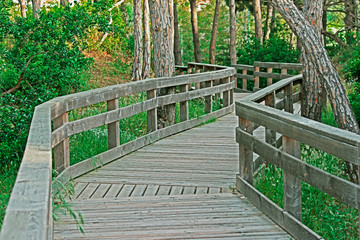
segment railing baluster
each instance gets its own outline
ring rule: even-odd
[[[283,172],[284,178],[284,210],[288,212],[301,221],[301,181],[300,179],[285,171]],[[301,158],[301,149],[300,142],[296,141],[295,140],[285,136],[282,136],[282,140],[283,146],[284,151],[298,158]],[[288,112],[293,113],[293,82],[292,82],[284,88],[284,110]]]
[[[242,81],[242,88],[243,90],[247,90],[247,79],[243,78]],[[245,68],[243,71],[244,76],[245,75],[247,75],[247,71]]]
[[[192,74],[193,72],[193,66],[192,65],[188,65],[187,70],[187,74]],[[192,89],[192,85],[190,82],[188,85],[188,90],[191,90]]]
[[[276,132],[268,128],[265,128],[265,141],[273,146],[276,146]],[[265,105],[272,108],[275,108],[275,92],[273,92],[269,94],[265,97]]]
[[[196,65],[195,68],[195,72],[197,73],[201,73],[202,66]],[[199,82],[197,83],[195,83],[195,89],[201,89],[201,83]]]
[[[186,121],[189,119],[189,114],[188,101],[182,101],[184,102],[180,102],[180,120],[181,122]],[[184,85],[181,85],[180,87],[180,91],[181,93],[188,92],[188,84]]]
[[[111,149],[116,147],[120,145],[119,125],[119,121],[118,121],[108,124],[108,149]],[[115,110],[119,108],[119,104],[118,99],[115,99],[107,101],[107,111]]]
[[[259,90],[259,76],[256,76],[255,72],[256,74],[256,72],[260,72],[260,67],[258,66],[254,66],[254,92],[255,91]]]
[[[148,110],[147,113],[147,128],[148,132],[153,132],[157,130],[157,108],[153,108],[155,109]],[[147,98],[148,100],[154,98],[156,98],[156,89],[151,90],[147,91]]]
[[[273,83],[273,79],[270,77],[268,78],[267,79],[267,86],[269,86]],[[267,72],[270,73],[274,72],[273,71],[273,68],[269,67],[268,69],[267,67]]]
[[[247,181],[249,184],[253,185],[253,152],[250,150],[246,148],[244,144],[239,143],[239,173],[240,177]],[[253,132],[253,123],[245,119],[239,117],[239,127],[243,130],[244,130],[250,134],[254,133]]]
[[[60,172],[70,166],[70,162],[69,143],[69,138],[65,138],[64,140],[54,147],[54,169],[58,172]],[[54,130],[68,123],[68,112],[66,112],[53,120]]]
[[[205,96],[205,113],[211,113],[212,111],[212,105],[213,101],[212,99],[212,95],[208,95],[210,96]],[[210,88],[213,86],[213,82],[211,79],[210,81],[206,81],[205,83],[205,87]]]
[[[224,91],[223,94],[223,106],[226,107],[230,105],[230,91]],[[222,85],[223,84],[229,83],[230,81],[230,77],[227,77],[221,80]]]

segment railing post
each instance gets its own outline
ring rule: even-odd
[[[260,67],[255,65],[255,62],[254,65],[254,91],[257,91],[259,88],[259,76],[256,75],[256,72],[260,72]]]
[[[283,75],[287,75],[287,69],[286,68],[282,68],[281,71],[282,76]]]
[[[226,107],[230,105],[230,91],[224,91],[223,94],[223,106]],[[230,77],[227,77],[221,80],[222,85],[223,84],[229,83],[230,81]]]
[[[190,65],[188,65],[187,68],[187,74],[192,74],[193,70],[193,67]],[[188,85],[188,90],[191,90],[192,89],[192,85],[190,82]]]
[[[283,173],[284,177],[284,210],[288,212],[299,220],[301,221],[301,180],[288,172],[284,171]],[[301,147],[300,142],[294,140],[286,136],[282,136],[282,142],[284,151],[292,155],[297,158],[301,158]],[[293,83],[292,83],[285,87],[284,92],[284,110],[288,112],[293,113]]]
[[[58,172],[60,172],[70,166],[70,159],[69,142],[69,138],[65,138],[64,140],[54,147],[54,169]],[[54,119],[53,122],[54,130],[68,123],[68,112],[66,112]]]
[[[212,95],[208,95],[210,96],[205,96],[205,113],[211,113],[212,111],[212,105],[213,101],[212,99]],[[213,86],[213,80],[212,80],[205,82],[205,87],[210,88]]]
[[[111,149],[116,147],[120,145],[119,125],[119,121],[118,121],[108,124],[108,149]],[[119,104],[118,99],[115,99],[107,101],[107,111],[110,111],[115,110],[119,108]]]
[[[247,90],[247,79],[243,78],[242,81],[242,88],[243,90]],[[247,70],[245,69],[242,71],[244,75],[247,75]]]
[[[268,128],[265,128],[265,141],[273,146],[276,146],[276,132]],[[275,92],[273,92],[269,94],[265,97],[265,105],[272,108],[275,108]]]
[[[250,184],[253,185],[253,152],[250,150],[246,148],[244,144],[239,143],[239,176],[245,180]],[[239,117],[239,127],[243,130],[250,134],[254,133],[253,132],[253,123],[245,119]]]
[[[153,108],[155,109],[148,110],[147,113],[147,128],[148,132],[153,132],[157,130],[157,108]],[[154,98],[156,98],[156,89],[151,90],[147,91],[147,98],[148,100]]]
[[[268,78],[267,79],[267,86],[269,86],[273,83],[273,79],[270,77]],[[271,67],[267,68],[267,73],[272,73],[273,72],[273,68],[269,68]]]
[[[181,122],[186,121],[189,119],[189,114],[188,101],[182,101],[184,102],[180,102],[180,120]],[[180,85],[180,92],[183,93],[188,92],[188,84],[184,85]]]
[[[201,73],[201,71],[202,67],[198,65],[195,65],[195,72],[197,73]],[[197,83],[195,83],[195,89],[201,89],[201,83],[199,82]]]

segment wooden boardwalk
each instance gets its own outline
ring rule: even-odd
[[[74,206],[82,213],[85,222],[84,227],[85,235],[81,234],[71,218],[65,218],[60,222],[54,224],[54,239],[290,239],[291,237],[262,213],[249,203],[241,194],[233,193],[231,189],[235,186],[235,176],[238,171],[238,145],[235,141],[235,127],[237,123],[237,117],[232,113],[211,123],[181,133],[156,142],[124,157],[76,179]]]

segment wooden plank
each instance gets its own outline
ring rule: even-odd
[[[211,113],[212,111],[212,107],[213,103],[212,99],[212,95],[207,95],[209,96],[205,96],[205,113]],[[205,82],[205,87],[210,88],[214,87],[213,86],[213,81],[207,81],[209,82]]]
[[[172,186],[171,190],[170,195],[181,195],[183,191],[183,186]]]
[[[254,81],[252,80],[254,80],[254,76],[252,75],[248,75],[245,73],[241,74],[236,74],[236,77],[245,80],[243,79],[248,80]]]
[[[255,60],[254,65],[262,68],[269,68],[269,67],[277,69],[285,69],[298,70],[302,70],[302,64],[294,63],[285,63],[267,62],[256,62]]]
[[[77,197],[77,199],[87,199],[91,198],[91,197],[97,189],[98,188],[100,184],[96,183],[89,183],[86,187]]]
[[[136,197],[143,196],[147,187],[147,185],[145,185],[137,184],[131,195],[131,197]]]
[[[288,78],[294,76],[292,75],[287,75],[287,74],[285,75],[276,73],[264,72],[254,72],[254,77],[257,78],[255,77],[269,78],[279,80]]]
[[[240,142],[239,143],[239,173],[242,178],[243,178],[252,185],[253,183],[253,152],[246,146]],[[239,128],[242,129],[250,134],[252,134],[252,123],[245,119],[241,118],[239,118]]]
[[[222,189],[218,188],[210,187],[209,190],[209,194],[215,194],[220,193],[220,190]]]
[[[118,195],[117,194],[116,198],[120,198],[129,197],[132,193],[135,187],[135,185],[129,184],[125,184],[122,188]]]
[[[161,185],[158,190],[156,194],[157,195],[169,195],[171,190],[171,186],[169,186]]]
[[[254,66],[254,74],[253,72],[254,76],[254,89],[259,89],[259,75],[255,75],[260,72],[260,68],[258,66]]]
[[[349,162],[360,165],[360,136],[356,134],[343,130],[319,123],[315,121],[275,109],[269,109],[257,104],[242,102],[237,102],[236,113],[244,118],[257,123],[273,130],[281,134],[285,134],[289,137],[331,154]]]
[[[268,161],[297,177],[303,181],[353,207],[358,209],[360,206],[359,198],[355,197],[360,195],[360,186],[333,175],[306,163],[301,160],[255,138],[254,137],[238,128],[236,134],[237,141],[246,146],[252,151],[261,156],[266,157],[267,161]]]
[[[196,187],[196,191],[195,194],[207,194],[208,192],[208,187]]]
[[[243,70],[252,71],[254,70],[254,66],[248,65],[236,64],[231,66],[237,68],[235,69]]]
[[[267,86],[269,86],[274,82],[271,80],[274,80],[270,77],[268,77],[267,80]],[[267,73],[272,73],[273,69],[270,67],[268,68],[267,69]]]
[[[111,186],[111,184],[100,184],[98,188],[96,190],[91,197],[92,198],[103,198],[108,191]]]
[[[188,101],[182,101],[184,102],[180,102],[180,120],[181,122],[189,120],[189,112]],[[188,92],[188,85],[181,85],[180,88],[180,92],[185,93],[183,92]]]
[[[144,196],[155,196],[159,188],[159,186],[157,185],[148,185],[146,191],[145,190]]]
[[[195,187],[187,186],[185,186],[183,192],[184,195],[193,194],[195,194],[195,189],[196,191]]]
[[[119,121],[115,121],[115,122],[108,124],[108,149],[111,149],[119,146],[120,144],[119,125]],[[115,110],[119,108],[119,104],[118,99],[107,100],[107,111],[110,111]]]
[[[114,198],[118,195],[122,188],[123,188],[124,184],[112,184],[110,188],[104,197],[105,198]]]

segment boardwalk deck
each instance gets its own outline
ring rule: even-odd
[[[233,239],[290,239],[291,237],[252,205],[240,194],[231,193],[230,187],[235,187],[235,175],[238,171],[238,146],[235,140],[235,127],[237,123],[237,117],[232,113],[212,123],[180,133],[157,142],[76,179],[76,193],[73,203],[84,217],[85,222],[84,227],[85,235],[80,234],[71,218],[64,218],[62,222],[55,223],[54,230],[55,239]]]

